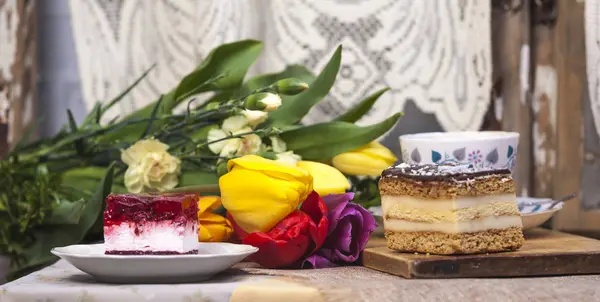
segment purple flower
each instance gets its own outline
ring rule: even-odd
[[[322,197],[328,209],[328,217],[329,224],[327,236],[325,241],[321,248],[302,262],[302,268],[320,268],[333,267],[356,262],[360,254],[366,246],[370,235],[376,228],[376,223],[371,213],[361,206],[350,202],[354,197],[354,193],[347,193],[343,194],[333,194]]]

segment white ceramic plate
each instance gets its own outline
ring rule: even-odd
[[[534,228],[540,226],[553,216],[554,213],[562,209],[563,205],[563,201],[559,203],[552,208],[550,208],[553,200],[545,198],[517,197],[517,201],[523,224],[523,230]],[[369,208],[377,222],[379,227],[383,226],[382,210],[380,206]]]
[[[237,263],[259,250],[254,246],[226,243],[200,243],[199,248],[199,254],[193,255],[105,255],[104,244],[76,245],[54,248],[51,252],[70,263],[81,271],[89,274],[99,281],[110,283],[174,283],[193,282],[207,280]]]
[[[552,217],[554,213],[562,209],[564,204],[562,201],[551,208],[553,200],[546,198],[521,197],[517,197],[518,206],[521,213],[522,220],[523,226],[523,230],[534,228],[540,226]]]

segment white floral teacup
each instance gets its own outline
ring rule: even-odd
[[[426,164],[454,164],[468,166],[478,170],[485,170],[508,169],[512,171],[515,164],[518,146],[519,137],[519,133],[513,132],[491,131],[483,131],[479,132],[439,132],[423,133],[404,135],[400,136],[400,142],[403,162],[411,164],[419,163]]]

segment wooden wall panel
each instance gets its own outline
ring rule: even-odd
[[[553,22],[540,22],[548,14],[538,5],[532,5],[532,62],[531,66],[532,90],[531,108],[533,116],[532,127],[532,139],[533,185],[532,196],[543,197],[553,197],[553,186],[555,175],[557,138],[556,140],[557,114],[556,110],[558,78],[555,65],[555,31]]]
[[[556,54],[556,66],[558,77],[558,97],[556,107],[557,120],[556,139],[556,165],[553,189],[553,196],[557,198],[575,192],[581,193],[583,158],[583,129],[584,99],[587,95],[584,17],[584,5],[581,1],[573,0],[562,0],[557,2],[557,15],[555,46]],[[600,220],[592,218],[582,210],[580,198],[573,201],[567,202],[563,210],[556,215],[554,221],[554,227],[560,229],[573,229],[600,228]]]
[[[0,110],[4,111],[0,120],[0,157],[6,152],[11,141],[17,141],[22,136],[24,131],[34,120],[36,97],[36,80],[36,1],[30,0],[0,0],[0,21],[0,25],[3,35],[0,35],[4,41],[0,41],[0,47],[6,47],[0,53],[0,94]],[[6,107],[10,107],[8,112],[4,112]]]
[[[518,195],[530,195],[532,188],[532,140],[531,136],[532,122],[532,116],[529,104],[530,100],[528,89],[530,82],[528,73],[530,58],[530,27],[529,0],[517,1],[507,1],[494,6],[492,17],[492,40],[495,98],[497,99],[494,103],[496,114],[500,119],[501,128],[506,131],[515,131],[520,133],[517,162],[514,175],[518,185]]]

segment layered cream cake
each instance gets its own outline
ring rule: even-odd
[[[132,255],[152,254],[157,255],[198,254],[198,196],[194,194],[171,194],[149,195],[123,194],[110,194],[106,199],[106,209],[104,213],[104,226],[105,254]]]
[[[438,165],[415,165],[402,164],[383,170],[379,185],[384,222],[385,235],[389,248],[400,251],[439,254],[470,254],[516,250],[523,245],[522,223],[516,200],[514,183],[509,170],[478,171],[462,166]]]

